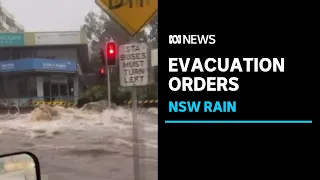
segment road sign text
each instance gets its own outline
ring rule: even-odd
[[[141,30],[150,19],[157,11],[158,7],[158,0],[95,0],[98,6],[100,7],[109,15],[120,25],[131,35],[133,36],[134,35]]]
[[[148,84],[148,61],[147,57],[148,49],[146,44],[144,43],[136,43],[132,44],[129,44],[121,45],[119,49],[120,62],[120,82],[121,86],[143,86]]]
[[[145,7],[149,5],[150,5],[150,0],[109,0],[109,9],[111,10],[120,8],[120,7],[128,5],[130,7],[128,8],[141,7]]]

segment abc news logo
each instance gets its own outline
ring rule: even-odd
[[[216,40],[215,39],[215,35],[169,35],[169,44],[215,44]]]

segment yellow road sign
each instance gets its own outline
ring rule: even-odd
[[[97,5],[101,7],[104,11],[119,23],[124,29],[128,31],[130,35],[134,35],[138,32],[139,32],[158,10],[158,0],[95,0]]]

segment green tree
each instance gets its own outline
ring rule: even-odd
[[[119,44],[124,44],[129,42],[132,38],[126,31],[111,18],[106,14],[102,14],[98,15],[93,12],[89,12],[85,18],[85,22],[81,29],[81,30],[86,32],[87,37],[90,43],[92,54],[91,52],[91,56],[92,60],[97,60],[98,56],[99,49],[105,44],[105,42],[111,39],[115,40]],[[136,34],[136,40],[143,42],[149,42],[157,45],[158,41],[158,15],[156,14],[150,21],[143,30]]]
[[[112,39],[118,43],[116,44],[124,44],[130,42],[132,38],[126,31],[111,18],[107,14],[103,13],[99,15],[93,12],[89,12],[85,18],[85,22],[81,28],[81,30],[86,32],[87,38],[90,43],[90,60],[91,58],[90,65],[92,70],[93,68],[96,72],[100,68],[101,64],[100,62],[99,55],[100,48],[104,46],[105,42],[106,42]],[[135,39],[140,42],[146,42],[151,43],[152,47],[151,48],[157,47],[158,41],[158,15],[155,15],[150,21],[150,23],[146,25],[144,29],[137,33]],[[111,79],[112,83],[111,84],[112,89],[111,93],[113,102],[119,102],[123,100],[128,100],[130,97],[129,89],[119,87],[119,74],[118,67],[112,68],[110,73],[112,78]],[[88,100],[93,101],[106,98],[107,93],[104,85],[103,84],[104,90],[101,86],[89,88],[84,94],[83,97]]]
[[[150,21],[147,27],[148,27],[149,31],[149,33],[147,33],[147,37],[148,41],[152,46],[152,48],[157,48],[158,46],[158,14],[155,14],[153,18]]]

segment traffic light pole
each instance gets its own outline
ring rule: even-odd
[[[107,76],[107,82],[108,96],[108,109],[111,109],[111,92],[110,77],[110,69],[108,65],[108,63],[106,63],[107,65],[106,64]]]
[[[110,42],[106,43],[105,48],[105,53],[104,55],[108,57],[105,57],[106,61],[107,76],[107,80],[108,86],[107,84],[108,90],[108,107],[110,110],[111,106],[111,90],[110,73],[110,66],[115,66],[117,61],[117,55],[118,57],[117,48],[115,42],[114,43],[112,39]]]

